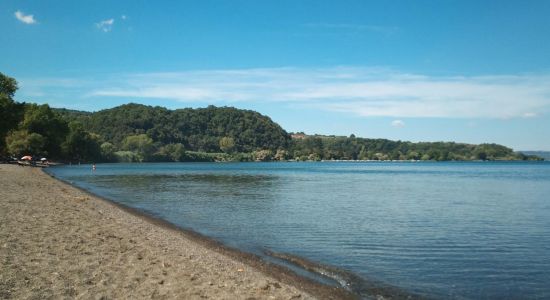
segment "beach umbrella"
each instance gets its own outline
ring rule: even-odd
[[[47,158],[44,158],[44,157],[39,160],[43,161],[47,161]]]
[[[32,156],[26,155],[28,156],[24,156],[20,159],[23,160],[32,160]]]

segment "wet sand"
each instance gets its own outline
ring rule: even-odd
[[[206,299],[343,299],[355,297],[339,288],[328,287],[298,276],[287,269],[267,263],[254,256],[231,249],[197,234],[180,230],[164,222],[94,196],[53,178],[37,168],[22,167],[11,165],[0,165],[0,299],[43,299],[54,298],[115,299]]]

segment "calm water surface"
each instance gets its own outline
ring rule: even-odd
[[[184,228],[191,229],[248,252],[261,253],[266,249],[276,252],[289,253],[354,272],[364,278],[379,281],[420,295],[437,298],[496,299],[550,299],[550,163],[318,163],[214,163],[100,164],[93,174],[89,165],[49,168],[50,173],[107,198],[140,209]]]

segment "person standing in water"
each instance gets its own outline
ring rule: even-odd
[[[92,171],[96,171],[96,165],[94,162],[92,165]]]

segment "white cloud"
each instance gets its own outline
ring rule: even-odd
[[[402,120],[395,120],[391,122],[391,126],[395,127],[396,128],[402,128],[406,125],[405,124]]]
[[[169,100],[198,104],[233,105],[237,103],[276,103],[284,106],[305,109],[332,111],[368,117],[389,117],[395,120],[420,117],[439,118],[499,119],[522,118],[534,118],[550,114],[550,75],[542,74],[483,76],[461,76],[439,77],[408,73],[382,68],[333,67],[329,68],[278,68],[186,71],[181,72],[125,74],[117,74],[80,80],[57,78],[27,78],[21,81],[23,89],[47,93],[51,91],[74,93],[97,99],[119,98],[126,101]]]
[[[26,24],[35,24],[38,22],[34,19],[34,15],[26,15],[21,11],[17,10],[14,14],[17,19],[22,22]]]
[[[541,113],[550,112],[550,75],[471,76],[435,77],[394,71],[386,69],[334,67],[314,69],[284,68],[192,71],[168,73],[155,73],[131,74],[107,80],[104,85],[93,90],[89,95],[134,98],[147,98],[168,99],[186,102],[206,102],[216,104],[228,104],[236,102],[280,102],[291,103],[307,108],[342,112],[365,116],[379,116],[399,118],[416,117],[455,118],[514,118],[535,117],[534,111]]]
[[[95,24],[98,29],[103,31],[104,32],[108,32],[112,30],[112,27],[114,23],[114,19],[112,17],[111,19],[103,20]]]

